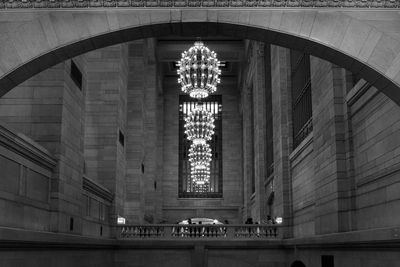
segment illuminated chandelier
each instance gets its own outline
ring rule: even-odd
[[[196,144],[192,143],[189,149],[189,153],[188,155],[190,164],[192,168],[192,169],[196,170],[203,169],[201,170],[208,169],[209,169],[210,163],[212,159],[211,149],[208,143],[200,144]]]
[[[198,184],[203,184],[209,181],[210,177],[210,168],[200,169],[191,168],[191,177],[192,181]]]
[[[193,183],[193,187],[197,190],[195,191],[207,191],[209,183],[210,183],[210,168],[200,169],[193,169],[192,167],[191,175],[191,179]]]
[[[207,182],[208,183],[200,184],[194,183],[194,185],[193,186],[196,192],[207,192],[209,189],[209,183]]]
[[[179,68],[177,72],[179,76],[178,81],[181,85],[182,91],[189,94],[190,97],[199,99],[208,97],[208,95],[215,92],[217,88],[217,84],[221,82],[219,76],[221,72],[219,68],[220,64],[214,51],[210,51],[201,41],[196,41],[192,47],[187,51],[183,51],[181,60],[177,63]]]
[[[210,141],[214,132],[215,125],[214,124],[214,119],[211,113],[201,104],[196,104],[195,108],[185,117],[185,134],[187,135],[187,139],[192,142],[196,145],[200,144],[204,144],[208,141]]]

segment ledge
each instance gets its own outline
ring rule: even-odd
[[[115,244],[116,240],[115,239],[99,238],[88,237],[76,235],[61,233],[46,232],[4,227],[0,227],[0,248],[19,248],[24,249],[29,248],[77,248],[81,249],[88,248],[99,248],[110,247]]]
[[[363,79],[360,79],[354,87],[347,93],[346,97],[346,101],[350,107],[352,105],[358,100],[373,86]]]
[[[238,206],[206,206],[203,205],[199,206],[189,206],[191,207],[183,206],[163,206],[162,209],[165,210],[193,210],[197,209],[212,210],[236,210],[240,207]],[[201,200],[203,200],[202,198]]]
[[[289,157],[289,161],[292,163],[311,145],[313,144],[313,132],[310,132],[306,138],[290,153]],[[295,164],[294,164],[290,167],[294,167],[295,166],[302,161],[302,159],[306,158],[313,150],[313,146],[309,151],[305,151],[307,152],[300,160],[300,161]]]
[[[114,197],[113,195],[108,189],[85,176],[83,176],[82,183],[82,187],[84,190],[89,192],[111,203],[113,201]]]
[[[47,169],[52,170],[56,166],[57,160],[44,148],[26,136],[20,133],[16,133],[4,125],[0,124],[0,145],[26,158]]]
[[[392,227],[375,229],[354,231],[320,235],[311,237],[297,238],[287,239],[283,240],[283,244],[286,248],[292,246],[298,248],[310,248],[314,249],[329,248],[344,249],[355,248],[387,248],[385,249],[393,248],[400,249],[400,226],[396,227]]]

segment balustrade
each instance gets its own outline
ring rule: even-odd
[[[282,225],[273,224],[233,225],[235,224],[225,225],[221,224],[217,225],[216,224],[210,225],[192,224],[188,225],[172,224],[148,224],[146,225],[120,225],[116,226],[118,239],[276,239],[280,238],[281,234]]]

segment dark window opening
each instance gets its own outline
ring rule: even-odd
[[[222,99],[221,95],[212,95],[203,100],[203,105],[206,105],[207,109],[214,114],[215,122],[214,134],[211,141],[209,143],[212,150],[212,158],[210,172],[210,184],[208,192],[196,192],[190,177],[190,163],[188,157],[188,151],[190,147],[190,143],[186,138],[184,131],[184,117],[186,113],[194,107],[197,101],[186,95],[180,95],[179,100],[179,172],[178,195],[182,198],[218,198],[222,197],[222,118],[221,114],[222,108]]]
[[[123,147],[124,145],[124,135],[121,131],[120,129],[119,132],[119,142]]]
[[[292,110],[293,132],[293,148],[296,148],[308,135],[312,130],[312,108],[311,87],[310,64],[310,55],[299,52],[291,49],[291,66],[292,88],[291,92],[292,94]]]
[[[70,228],[69,226],[71,232],[72,230],[73,232],[74,226],[74,220],[71,216],[70,221],[70,226],[69,224]]]
[[[77,66],[74,61],[71,60],[71,69],[70,74],[71,78],[79,89],[82,90],[82,73]]]
[[[143,175],[145,171],[145,167],[143,163],[141,165],[141,171]]]
[[[334,267],[334,256],[332,255],[322,255],[321,258],[321,267]]]
[[[102,236],[103,232],[103,228],[104,227],[100,226],[100,236]]]

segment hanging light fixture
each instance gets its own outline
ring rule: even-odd
[[[210,180],[210,168],[208,167],[204,169],[193,169],[192,167],[191,177],[192,183],[193,181],[193,186],[197,192],[204,192],[208,191]]]
[[[215,92],[217,88],[217,84],[221,82],[219,76],[221,72],[219,68],[220,64],[217,58],[217,54],[204,45],[204,43],[200,41],[196,41],[192,47],[182,53],[182,57],[178,64],[179,69],[177,70],[178,76],[179,74],[178,82],[181,86],[183,92],[188,93],[190,97],[200,99],[208,97],[208,95]]]
[[[190,174],[192,181],[193,181],[199,184],[201,183],[205,183],[205,182],[209,181],[210,177],[210,168],[205,167],[207,168],[201,169],[191,168],[191,176]]]
[[[207,110],[206,107],[201,104],[196,104],[195,108],[185,117],[185,134],[187,135],[187,139],[192,142],[196,145],[200,144],[204,144],[208,141],[210,141],[214,132],[215,125],[214,124],[214,118],[212,115],[212,113]]]
[[[211,149],[208,143],[200,144],[196,144],[192,143],[189,149],[189,153],[188,155],[190,164],[192,168],[197,170],[201,169],[205,169],[209,168],[212,158]]]
[[[195,192],[208,192],[209,190],[209,183],[200,184],[196,183],[195,183],[193,185]]]

